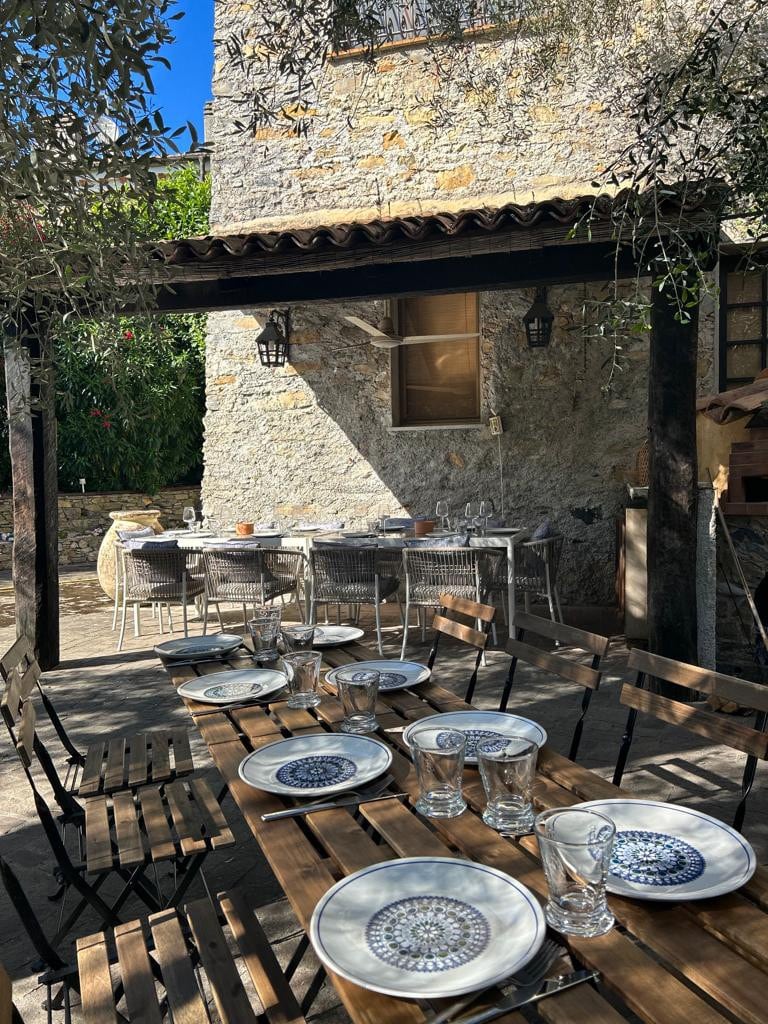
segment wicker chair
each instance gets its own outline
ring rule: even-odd
[[[122,607],[120,632],[117,647],[118,652],[123,648],[128,604],[132,604],[137,614],[140,605],[160,605],[160,631],[162,632],[162,605],[169,608],[169,629],[173,629],[170,614],[170,604],[181,604],[184,630],[184,636],[188,635],[187,603],[204,592],[202,581],[189,573],[187,552],[177,548],[161,548],[156,545],[146,545],[141,548],[133,549],[121,548]]]
[[[405,658],[408,637],[410,609],[415,606],[418,610],[424,640],[426,631],[426,609],[442,607],[442,594],[482,603],[506,565],[506,553],[501,549],[466,548],[407,548],[402,552],[405,580],[405,610],[401,658]]]
[[[240,604],[243,610],[244,627],[247,627],[247,607],[266,603],[288,595],[296,602],[301,620],[305,618],[300,595],[306,559],[302,552],[279,548],[234,547],[204,549],[203,556],[205,587],[203,602],[203,635],[207,630],[209,604],[216,606],[220,626],[223,630],[220,606],[221,602]]]
[[[391,551],[351,546],[346,547],[334,544],[326,546],[314,545],[310,553],[311,576],[309,621],[315,623],[318,605],[355,605],[370,604],[374,606],[379,654],[383,654],[382,646],[380,605],[383,601],[397,596],[400,583],[400,570],[401,560],[399,550],[394,559]]]
[[[525,611],[530,612],[531,598],[547,601],[552,622],[563,622],[559,593],[556,581],[564,540],[562,534],[544,539],[524,541],[517,546],[515,558],[515,590],[523,593]]]

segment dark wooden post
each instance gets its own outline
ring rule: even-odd
[[[13,491],[13,518],[14,526],[13,573],[17,636],[26,635],[34,645],[41,667],[45,670],[56,666],[60,659],[58,566],[58,506],[55,395],[52,366],[40,337],[41,323],[28,316],[15,336],[6,335],[4,349]]]
[[[698,310],[692,310],[692,321],[684,324],[675,319],[676,307],[666,292],[654,289],[652,302],[649,392],[648,604],[649,649],[654,653],[691,663],[697,663],[697,618],[696,595],[697,517],[696,384]],[[690,692],[675,686],[669,686],[662,691],[674,699],[690,699]]]

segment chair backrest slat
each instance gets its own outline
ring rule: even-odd
[[[447,618],[437,613],[433,620],[432,628],[436,631],[470,645],[479,650],[483,650],[487,647],[488,635],[462,623]]]
[[[0,707],[4,720],[9,730],[13,730],[18,722],[22,708],[21,678],[15,670],[8,674],[5,690]]]
[[[579,663],[571,661],[561,655],[545,651],[523,642],[512,639],[507,642],[507,652],[525,663],[533,665],[559,677],[593,690],[599,689],[601,676],[600,671]]]
[[[652,676],[689,689],[715,695],[732,701],[743,707],[763,712],[768,712],[768,687],[753,682],[673,660],[638,649],[633,647],[628,660],[629,668],[645,675]]]
[[[473,619],[488,623],[492,622],[495,618],[496,610],[493,606],[487,605],[464,598],[442,593],[440,599],[442,607],[446,609]]]
[[[12,1024],[13,1018],[12,985],[10,978],[2,964],[0,964],[0,1024]]]
[[[682,727],[712,741],[726,745],[761,759],[768,759],[768,734],[727,718],[651,692],[632,684],[624,684],[621,693],[621,704],[641,712],[648,713],[666,723]]]
[[[41,673],[31,644],[27,636],[20,636],[0,659],[0,675],[6,681],[12,669],[17,669],[23,674],[28,667],[33,667],[38,679]]]
[[[517,630],[532,631],[538,635],[559,643],[580,648],[602,658],[606,653],[610,643],[610,638],[525,612],[516,612],[514,625]]]
[[[25,701],[23,705],[20,725],[17,732],[16,747],[23,761],[27,767],[31,766],[34,753],[36,714],[34,704],[30,701]]]

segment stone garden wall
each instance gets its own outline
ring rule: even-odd
[[[722,530],[718,529],[717,644],[717,667],[719,671],[762,682],[768,682],[768,659],[760,666],[755,656],[761,647],[748,603],[738,578],[737,571]],[[736,551],[748,584],[764,623],[768,629],[768,596],[765,585],[760,588],[768,572],[768,517],[727,516],[727,521]]]
[[[59,495],[59,559],[61,565],[95,563],[102,538],[111,524],[109,512],[123,509],[148,508],[159,508],[161,512],[160,520],[166,528],[183,527],[182,514],[184,506],[199,504],[200,487],[174,487],[164,489],[153,496],[131,492],[63,493]],[[11,568],[12,540],[3,539],[13,535],[13,517],[11,496],[0,494],[0,571]]]

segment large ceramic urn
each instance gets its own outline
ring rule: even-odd
[[[113,522],[103,539],[99,551],[97,565],[97,574],[100,585],[104,591],[110,598],[114,598],[115,576],[115,559],[116,555],[115,544],[118,539],[118,531],[134,531],[151,527],[155,533],[163,533],[163,527],[159,520],[160,510],[154,509],[143,509],[131,511],[111,511],[109,515]]]

